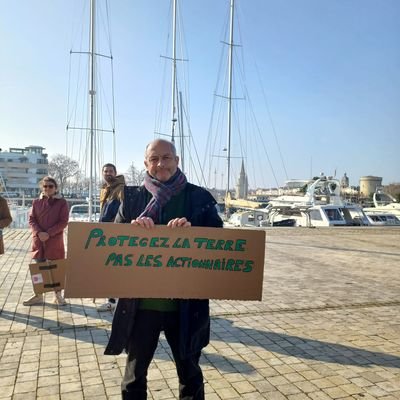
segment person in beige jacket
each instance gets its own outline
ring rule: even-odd
[[[4,228],[10,225],[12,221],[12,219],[8,205],[6,199],[0,196],[0,254],[4,254],[3,230],[3,228]]]

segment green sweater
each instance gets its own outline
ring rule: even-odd
[[[160,223],[165,225],[172,219],[183,215],[185,204],[185,189],[177,195],[172,197],[162,210],[161,220]],[[176,300],[172,299],[140,299],[138,308],[142,310],[167,311],[178,311],[178,305]],[[150,194],[149,200],[150,202],[151,196]]]

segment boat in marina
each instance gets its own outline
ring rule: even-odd
[[[88,221],[94,222],[99,220],[100,211],[100,207],[98,203],[93,206],[91,217],[89,214],[89,203],[83,203],[81,204],[76,204],[71,206],[69,214],[69,221],[82,222],[90,222]]]
[[[225,225],[235,227],[265,227],[269,226],[280,227],[291,227],[296,225],[296,220],[289,216],[287,218],[272,220],[268,208],[263,209],[243,210],[237,211],[233,213],[225,224]]]
[[[26,206],[25,201],[25,195],[22,195],[22,203],[23,204],[19,205],[18,193],[14,194],[14,193],[7,190],[6,184],[0,171],[0,186],[2,190],[0,194],[2,197],[6,199],[10,212],[12,219],[10,226],[10,228],[28,228],[29,213],[30,207]]]
[[[10,228],[27,228],[29,224],[29,215],[30,207],[25,206],[23,205],[19,205],[12,202],[9,202],[9,207],[12,219],[12,224],[11,222]]]
[[[367,207],[363,208],[364,212],[368,213],[369,215],[376,214],[392,214],[399,218],[400,218],[400,203],[395,200],[390,194],[384,193],[382,189],[379,187],[373,195],[373,201],[374,207]]]
[[[371,224],[362,208],[354,204],[345,203],[340,195],[340,181],[323,175],[319,178],[309,184],[304,195],[284,195],[271,199],[267,207],[263,209],[234,213],[231,217],[231,221],[237,226],[257,226],[261,227],[274,226],[322,227],[341,226],[367,226]]]
[[[260,225],[263,226],[268,225],[273,226],[276,222],[288,219],[292,219],[296,221],[293,226],[312,227],[352,226],[366,226],[371,225],[369,220],[361,208],[356,205],[348,204],[339,205],[327,204],[321,204],[310,206],[294,205],[284,207],[280,206],[271,206],[269,213],[268,222]]]
[[[366,211],[365,213],[368,220],[372,226],[400,226],[400,219],[395,215],[390,213],[386,213],[382,212],[383,213],[375,212],[370,212]]]
[[[308,185],[304,196],[280,196],[270,201],[268,206],[269,212],[269,221],[272,223],[277,220],[292,218],[296,220],[296,226],[318,227],[323,226],[339,226],[370,225],[369,221],[362,209],[357,205],[344,202],[340,194],[340,181],[336,179],[323,175]]]

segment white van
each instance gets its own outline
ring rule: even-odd
[[[89,222],[89,205],[86,203],[82,204],[80,204],[72,205],[70,209],[69,216],[69,221]],[[97,204],[93,206],[93,208],[91,222],[96,222],[99,220],[100,212],[100,206]]]

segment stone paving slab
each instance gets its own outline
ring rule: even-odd
[[[267,399],[314,400],[335,399],[392,400],[400,398],[400,230],[395,228],[340,228],[336,229],[268,228],[267,233],[263,302],[211,301],[211,344],[204,350],[201,362],[205,376],[207,400],[232,399]],[[6,254],[0,257],[0,399],[120,399],[120,386],[126,356],[104,356],[103,352],[110,333],[112,313],[98,313],[92,299],[72,299],[66,307],[54,306],[50,293],[45,295],[45,305],[25,307],[21,303],[32,291],[28,268],[30,237],[29,230],[6,229],[5,234]],[[149,371],[149,399],[176,399],[178,382],[175,369],[167,343],[163,335]]]

